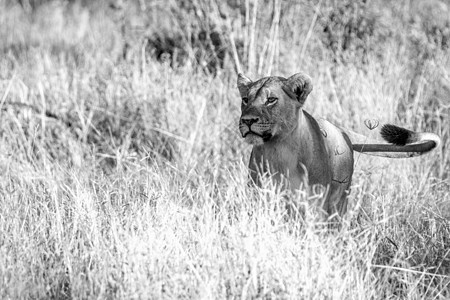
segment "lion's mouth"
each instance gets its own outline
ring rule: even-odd
[[[261,132],[263,133],[258,133],[249,129],[245,132],[241,132],[243,138],[245,138],[250,134],[252,134],[262,138],[265,141],[269,140],[272,136],[272,135],[269,131]]]
[[[249,126],[240,122],[239,127],[240,132],[243,138],[251,137],[255,137],[259,138],[263,141],[265,142],[272,138],[273,134],[272,133],[272,124],[264,123],[265,124],[258,123],[254,123]]]

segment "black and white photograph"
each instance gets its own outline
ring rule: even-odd
[[[0,0],[0,299],[245,299],[316,299],[320,300],[401,299],[450,299],[450,1],[443,0]]]

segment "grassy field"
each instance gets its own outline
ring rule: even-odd
[[[53,2],[48,1],[0,1],[0,299],[422,299],[450,299],[450,6],[442,1],[252,1],[175,1]],[[363,120],[372,119],[442,136],[441,148],[426,156],[404,160],[388,160],[355,154],[356,165],[350,200],[351,206],[341,230],[326,230],[306,218],[302,221],[286,214],[283,192],[269,182],[264,189],[255,190],[247,187],[247,162],[250,150],[239,135],[240,98],[235,83],[237,69],[254,79],[271,74],[286,77],[303,70],[313,78],[314,88],[304,108],[311,113],[361,133],[370,134]],[[299,192],[298,201],[314,201],[314,196]]]

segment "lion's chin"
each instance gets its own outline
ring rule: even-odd
[[[245,142],[246,142],[252,145],[259,146],[257,145],[262,145],[264,142],[263,138],[260,136],[252,133],[248,133],[245,137]]]

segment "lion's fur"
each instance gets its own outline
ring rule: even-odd
[[[278,183],[291,190],[296,190],[305,186],[323,185],[328,192],[319,207],[330,216],[337,214],[341,216],[347,211],[347,196],[350,188],[354,165],[353,151],[364,152],[373,155],[380,155],[390,157],[409,157],[425,153],[437,147],[439,139],[436,135],[428,133],[418,133],[392,125],[382,126],[381,135],[386,141],[394,144],[371,143],[365,136],[365,141],[361,143],[362,136],[351,131],[338,127],[323,119],[315,119],[301,108],[312,89],[311,79],[306,74],[298,73],[289,78],[277,77],[265,77],[254,82],[240,73],[237,83],[243,102],[241,107],[242,111],[239,126],[242,135],[253,147],[249,163],[250,176],[257,185],[262,185],[262,177],[268,174]]]

